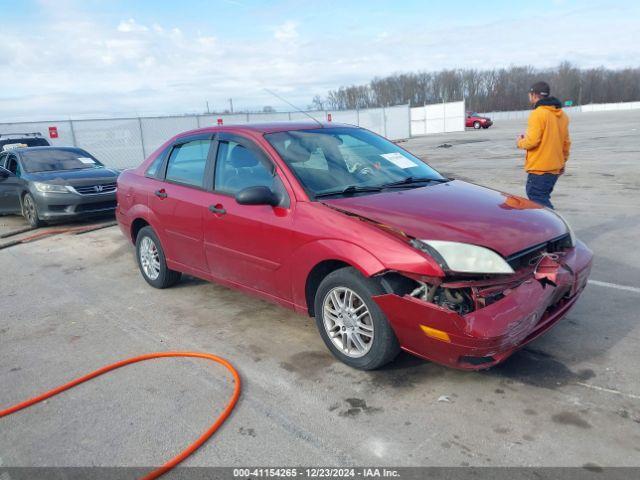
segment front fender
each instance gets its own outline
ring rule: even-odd
[[[355,244],[346,241],[333,239],[323,239],[304,244],[291,254],[290,260],[292,267],[292,297],[297,309],[307,311],[305,291],[306,281],[308,276],[315,266],[324,261],[337,260],[352,266],[368,277],[381,272],[386,269],[383,263],[370,252]]]

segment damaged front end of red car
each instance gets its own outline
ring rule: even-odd
[[[443,277],[427,277],[406,272],[386,272],[379,277],[387,293],[373,298],[387,316],[403,349],[426,359],[460,369],[477,370],[489,368],[504,360],[515,351],[545,332],[567,314],[585,288],[592,264],[592,252],[579,240],[572,244],[565,236],[513,255],[506,259],[515,272],[507,275],[447,275]]]

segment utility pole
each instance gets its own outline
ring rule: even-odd
[[[230,113],[233,113],[233,99],[231,98],[229,98],[230,109]]]
[[[208,99],[206,102],[206,110],[207,114],[210,114],[210,111]]]

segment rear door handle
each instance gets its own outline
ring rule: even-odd
[[[154,193],[156,196],[162,199],[167,198],[168,196],[168,195],[165,190],[166,189],[159,189],[161,190],[156,190]]]
[[[221,204],[217,204],[215,205],[211,205],[209,206],[209,210],[213,213],[223,215],[221,214],[226,214],[226,210],[224,208]]]

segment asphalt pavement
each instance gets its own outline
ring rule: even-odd
[[[572,117],[573,152],[566,173],[558,183],[552,201],[596,255],[590,284],[572,312],[556,327],[496,368],[477,373],[455,371],[404,354],[382,371],[360,372],[338,362],[325,349],[312,320],[227,288],[188,277],[174,288],[160,291],[148,286],[138,272],[131,246],[116,227],[78,235],[60,235],[0,250],[0,406],[6,406],[111,362],[142,353],[167,350],[200,350],[227,357],[240,370],[244,384],[241,399],[230,420],[186,464],[191,466],[376,465],[403,466],[577,466],[593,471],[605,466],[640,466],[640,331],[638,309],[640,302],[640,131],[640,111],[580,114]],[[125,368],[0,421],[0,466],[142,466],[159,464],[195,439],[222,409],[232,390],[225,369],[193,360],[160,359]],[[503,121],[488,129],[412,139],[400,145],[423,157],[445,174],[516,194],[524,194],[523,154],[515,149],[515,137],[525,129],[525,121]],[[17,217],[0,217],[3,233],[24,225]]]

